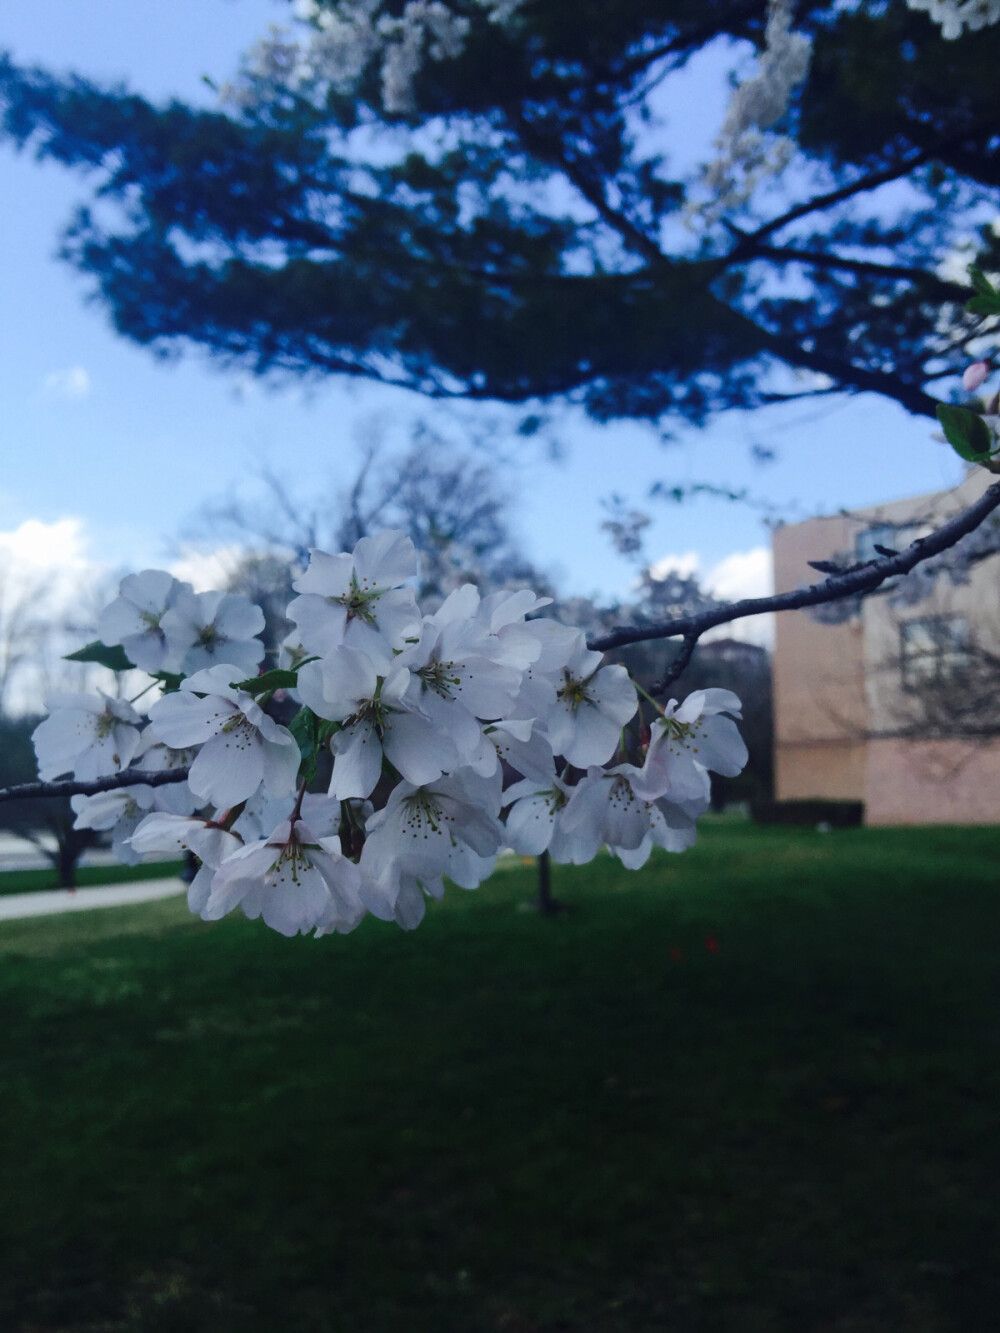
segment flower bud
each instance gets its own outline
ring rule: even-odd
[[[983,384],[989,373],[989,365],[984,361],[977,361],[967,367],[962,377],[962,384],[965,391],[970,393],[974,392]]]

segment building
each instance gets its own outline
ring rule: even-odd
[[[823,623],[807,610],[777,615],[773,661],[775,736],[775,793],[778,800],[813,798],[861,800],[867,824],[994,823],[1000,819],[1000,554],[975,563],[963,585],[940,578],[913,604],[897,605],[884,592],[869,597],[842,623]],[[899,550],[968,505],[993,479],[979,469],[953,490],[781,527],[773,535],[776,592],[787,591],[822,578],[808,562],[830,560],[846,564],[874,557],[877,546]]]

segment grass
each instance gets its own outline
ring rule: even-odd
[[[997,1107],[1000,1103],[1000,832],[991,829],[861,830],[832,834],[728,824],[707,827],[696,850],[630,875],[608,860],[556,871],[556,890],[574,909],[551,920],[518,909],[534,892],[530,867],[501,873],[475,895],[455,889],[412,936],[371,920],[352,936],[287,941],[239,918],[207,926],[186,915],[182,900],[2,926],[0,942],[2,1157],[0,1327],[13,1333],[677,1333],[977,1333],[995,1328],[1000,1300]]]
[[[78,866],[76,872],[76,888],[118,884],[177,876],[183,868],[183,861],[142,862],[134,866],[116,864],[101,866]],[[34,869],[0,871],[0,896],[40,891],[50,891],[59,887],[57,872],[53,867]]]

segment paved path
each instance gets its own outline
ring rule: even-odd
[[[0,920],[14,919],[138,903],[174,896],[186,891],[187,886],[179,877],[158,880],[133,882],[103,887],[34,892],[0,896]]]

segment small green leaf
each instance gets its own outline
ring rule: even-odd
[[[336,721],[324,721],[319,729],[318,736],[318,745],[321,748],[327,745],[333,735],[343,730],[343,723]]]
[[[973,297],[965,303],[965,310],[969,313],[986,317],[1000,314],[1000,294],[993,293],[988,295],[984,294]]]
[[[990,456],[994,443],[989,427],[980,415],[968,409],[948,404],[937,404],[937,416],[948,441],[957,454],[966,461],[983,462]]]
[[[969,269],[970,280],[976,292],[985,296],[1000,296],[982,270],[975,265],[971,265]]]
[[[314,778],[316,773],[318,748],[316,738],[318,718],[308,707],[302,707],[289,724],[289,729],[296,740],[302,759],[300,769],[302,778],[309,784]]]
[[[297,672],[284,669],[273,669],[255,677],[233,683],[234,687],[254,695],[281,689],[294,688],[298,682]]]
[[[179,673],[174,673],[162,671],[154,673],[154,678],[163,684],[167,693],[179,691],[181,684],[185,677]]]
[[[65,655],[65,660],[100,664],[115,672],[121,672],[134,669],[134,665],[127,657],[120,645],[108,646],[99,641],[93,641],[75,652]]]
[[[315,747],[316,726],[317,717],[308,707],[303,706],[287,726],[303,751],[305,746]]]

